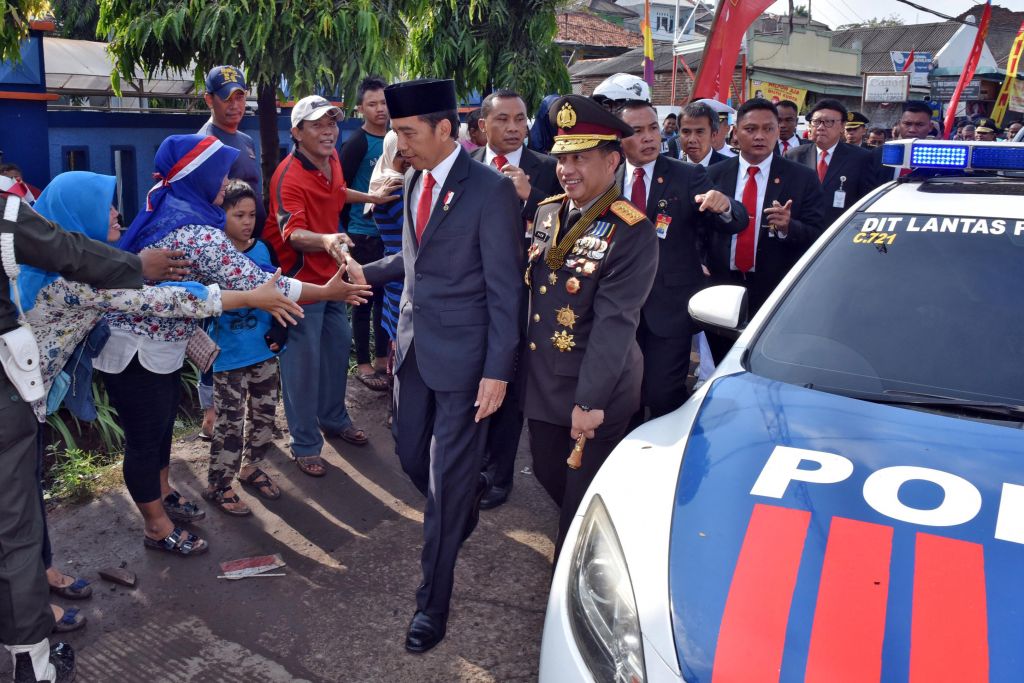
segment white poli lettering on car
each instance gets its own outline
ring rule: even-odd
[[[960,476],[936,469],[912,466],[892,466],[873,471],[865,481],[862,493],[865,502],[878,513],[899,521],[923,526],[944,527],[958,526],[969,522],[977,516],[983,503],[981,493],[974,484]],[[751,489],[751,495],[781,499],[792,482],[804,485],[837,485],[848,479],[853,474],[854,464],[850,459],[834,453],[776,445]],[[993,538],[1024,545],[1024,486],[1003,483]],[[934,508],[919,508],[908,505],[899,498],[900,489],[910,481],[924,481],[938,486],[943,492],[942,502]]]

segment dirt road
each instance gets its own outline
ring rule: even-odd
[[[390,682],[535,681],[556,521],[556,509],[530,474],[521,471],[530,463],[521,446],[514,493],[507,505],[482,513],[480,525],[461,551],[447,639],[432,652],[418,657],[404,652],[403,635],[414,610],[414,594],[420,578],[419,561],[423,499],[400,470],[390,434],[383,424],[384,397],[350,381],[350,408],[356,423],[367,431],[371,444],[360,449],[335,439],[323,450],[329,473],[320,480],[302,474],[286,457],[286,440],[281,440],[265,468],[284,490],[280,501],[264,501],[244,491],[241,496],[255,510],[252,518],[231,518],[206,506],[208,516],[195,529],[212,543],[209,554],[188,560],[143,549],[140,519],[123,488],[90,503],[55,510],[50,519],[58,568],[94,580],[95,597],[80,604],[90,620],[85,630],[65,637],[79,652],[79,680],[87,682],[186,682],[385,681]],[[194,439],[175,443],[171,483],[196,500],[205,479],[206,444]],[[218,563],[229,559],[279,552],[287,562],[286,577],[218,581]],[[96,579],[95,570],[123,562],[139,576],[137,589],[118,588]],[[9,676],[9,661],[0,662],[0,676]]]

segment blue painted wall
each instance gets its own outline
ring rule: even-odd
[[[48,181],[51,175],[47,157],[43,152],[47,143],[47,130],[46,101],[0,98],[0,147],[4,161],[17,164],[22,170],[25,180],[31,184],[41,187]],[[19,93],[45,93],[44,66],[41,33],[33,31],[30,38],[21,44],[21,60],[17,65],[0,61],[0,90]]]

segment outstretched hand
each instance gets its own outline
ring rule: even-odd
[[[341,267],[324,286],[327,291],[327,299],[337,301],[344,301],[352,305],[360,305],[366,303],[372,295],[372,287],[366,284],[350,283],[343,279],[347,268]]]
[[[305,316],[300,305],[285,296],[277,286],[278,281],[280,280],[282,271],[279,267],[271,278],[261,285],[248,293],[250,306],[269,312],[281,325],[297,325],[297,319]]]
[[[190,275],[190,261],[184,257],[184,251],[152,248],[142,250],[138,255],[141,261],[143,279],[154,282],[167,281],[183,281]]]

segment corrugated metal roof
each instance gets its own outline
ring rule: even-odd
[[[110,80],[113,65],[106,50],[107,44],[102,42],[75,40],[47,37],[43,41],[47,91],[55,93],[66,94],[114,95]],[[151,79],[146,78],[142,70],[136,69],[132,84],[122,79],[123,96],[196,97],[191,71],[176,75],[165,72],[156,72]]]

